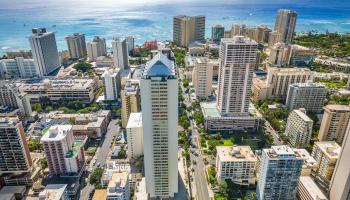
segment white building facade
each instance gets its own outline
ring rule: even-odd
[[[143,140],[143,134],[142,117],[142,113],[131,113],[126,127],[127,137],[128,151],[128,155],[129,159],[134,159],[139,157],[143,155],[144,147]]]
[[[148,62],[144,69],[141,81],[141,102],[144,137],[144,163],[146,183],[146,190],[151,198],[166,198],[173,197],[178,190],[178,162],[177,158],[178,152],[178,134],[177,130],[178,120],[178,79],[175,73],[175,67],[174,62],[170,61],[165,55],[158,53],[152,60]]]
[[[104,94],[105,100],[111,100],[113,101],[118,99],[120,88],[119,90],[118,83],[119,76],[118,75],[118,71],[114,70],[110,69],[112,70],[107,70],[102,74],[104,86]]]
[[[59,56],[55,37],[55,33],[51,32],[47,32],[45,28],[34,28],[36,29],[32,29],[32,31],[33,35],[28,38],[31,47],[33,58],[35,62],[39,76],[46,76],[60,67]]]
[[[128,44],[126,39],[115,38],[112,42],[113,55],[114,63],[115,67],[117,67],[122,70],[127,69],[129,68],[128,53]]]

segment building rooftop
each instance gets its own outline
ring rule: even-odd
[[[290,147],[286,145],[282,145],[278,146],[271,146],[271,148],[269,149],[263,149],[263,151],[267,154],[270,159],[291,159],[289,158],[305,160],[307,159],[301,155],[302,152],[298,151],[298,149],[293,149]]]
[[[5,194],[23,194],[26,190],[26,186],[7,186],[3,187],[0,191],[0,196],[4,195]]]
[[[45,188],[39,195],[39,199],[44,198],[46,199],[44,200],[59,200],[63,198],[61,197],[65,195],[65,191],[67,187],[67,184],[48,184]]]
[[[153,59],[148,62],[145,67],[143,72],[143,76],[155,77],[159,77],[175,75],[175,67],[174,62],[168,59],[164,54],[160,53],[159,53],[153,57]]]
[[[251,146],[217,146],[216,148],[217,150],[217,154],[220,160],[220,161],[225,162],[244,161],[256,161],[257,159],[254,154],[250,147]]]
[[[128,129],[129,128],[135,128],[142,127],[142,113],[140,112],[136,113],[130,113],[130,114],[127,126],[126,128]]]
[[[93,198],[93,200],[105,200],[107,197],[107,190],[105,189],[99,189],[95,190]]]
[[[317,87],[320,88],[326,88],[325,85],[324,85],[320,83],[307,82],[305,83],[297,83],[291,84],[291,86],[301,88],[309,87],[313,88]]]
[[[328,105],[324,107],[325,109],[337,111],[350,111],[350,106],[344,105]]]
[[[306,114],[306,113],[305,109],[301,108],[302,109],[293,110],[293,112],[295,112],[299,117],[303,119],[303,121],[308,122],[313,122],[313,120],[309,118]]]
[[[12,193],[2,194],[0,192],[0,200],[10,200],[14,198],[16,196]]]
[[[55,126],[51,126],[49,129],[45,129],[46,133],[42,136],[41,141],[47,141],[45,142],[52,141],[59,141],[65,138],[70,131],[72,131],[72,125],[53,125]]]
[[[315,142],[315,144],[327,157],[332,158],[336,158],[336,160],[339,156],[341,151],[341,146],[340,146],[334,141],[326,141],[322,142]]]
[[[129,173],[124,171],[125,172],[115,172],[113,173],[110,181],[109,182],[107,190],[107,196],[112,195],[118,195],[122,196],[124,191],[120,190],[117,189],[120,188],[125,188],[127,185],[129,181]]]
[[[300,182],[304,187],[307,190],[308,194],[312,196],[312,199],[327,200],[327,198],[322,192],[312,179],[310,176],[301,176],[299,180]]]
[[[68,151],[66,155],[66,158],[74,158],[79,154],[77,153],[81,150],[80,149],[84,144],[85,143],[84,140],[80,140],[76,138],[75,137],[73,145],[72,150]]]
[[[91,87],[95,84],[95,80],[93,79],[39,79],[35,81],[23,81],[17,82],[17,85],[21,87],[24,91],[33,90],[49,90],[47,89],[54,90],[83,90],[87,89]]]
[[[221,117],[221,116],[216,106],[216,103],[214,102],[201,102],[200,105],[201,105],[204,117]]]
[[[250,45],[257,45],[257,43],[253,40],[243,36],[235,36],[232,38],[222,38],[221,41],[223,43],[231,45],[245,45],[243,44]]]

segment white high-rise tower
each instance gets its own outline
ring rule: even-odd
[[[31,48],[33,56],[37,69],[36,71],[38,72],[39,76],[46,76],[48,75],[60,67],[59,57],[57,47],[55,36],[56,35],[52,32],[47,32],[45,28],[33,28],[32,31],[33,35],[28,38]]]
[[[256,63],[257,51],[258,51],[256,42],[242,36],[236,36],[232,38],[223,38],[220,45],[219,72],[217,107],[222,116],[239,116],[248,113],[249,101],[251,94],[251,89],[253,73]]]
[[[120,69],[127,69],[129,68],[128,53],[128,44],[126,40],[126,39],[115,38],[112,42],[113,53],[114,65]]]
[[[141,99],[142,115],[144,138],[144,158],[146,185],[146,192],[153,198],[164,198],[173,197],[178,190],[178,162],[177,158],[178,138],[177,126],[178,122],[178,79],[175,73],[175,69],[174,62],[170,61],[164,54],[158,53],[153,59],[146,64],[141,80]]]

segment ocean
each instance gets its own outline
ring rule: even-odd
[[[212,25],[220,24],[229,29],[234,22],[251,26],[262,24],[273,28],[277,10],[281,8],[292,9],[298,11],[298,17],[296,31],[302,33],[310,31],[350,33],[350,0],[245,0],[175,0],[171,1],[167,0],[84,0],[0,0],[0,53],[12,50],[30,49],[27,38],[31,33],[31,28],[38,27],[45,27],[50,31],[55,31],[59,50],[65,50],[67,47],[64,37],[75,32],[85,33],[87,42],[95,35],[107,38],[107,46],[111,46],[110,41],[114,36],[122,37],[131,35],[135,37],[135,44],[141,44],[147,40],[156,40],[160,41],[172,39],[172,17],[179,14],[194,15],[206,15],[206,36],[210,38]]]

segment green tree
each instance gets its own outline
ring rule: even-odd
[[[220,184],[218,189],[218,193],[219,193],[223,196],[227,196],[227,192],[228,186],[226,181],[224,180],[222,180]]]
[[[33,105],[31,106],[33,111],[39,112],[39,113],[43,111],[42,108],[41,104],[39,103],[33,103],[35,104],[31,104]]]
[[[92,173],[89,180],[89,183],[93,185],[94,184],[100,185],[102,174],[103,176],[103,169],[101,168],[96,168]]]
[[[85,73],[86,72],[90,71],[92,69],[92,65],[89,63],[83,61],[79,61],[78,63],[73,66],[73,68],[77,70],[79,72]]]
[[[40,159],[40,165],[41,169],[44,169],[48,167],[48,163],[46,159]]]

